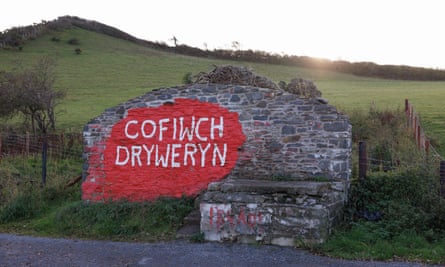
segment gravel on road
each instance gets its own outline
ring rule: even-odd
[[[105,266],[194,266],[253,266],[257,267],[264,266],[332,266],[360,267],[383,266],[393,267],[404,266],[426,266],[426,264],[402,262],[350,261],[314,255],[304,250],[294,248],[263,245],[254,245],[226,243],[192,243],[186,240],[177,240],[168,242],[152,243],[138,243],[84,240],[22,236],[0,233],[0,267],[33,266],[80,266],[85,267],[92,266],[96,267]]]

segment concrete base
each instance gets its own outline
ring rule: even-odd
[[[229,180],[210,184],[207,191],[203,196],[200,203],[201,221],[201,230],[204,234],[207,241],[221,241],[228,240],[236,242],[249,243],[258,242],[283,246],[293,246],[297,243],[305,243],[316,244],[324,242],[328,236],[335,222],[341,214],[346,197],[347,182],[317,182],[299,181],[283,182],[259,180]]]

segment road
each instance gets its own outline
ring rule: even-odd
[[[80,266],[85,267],[92,266],[96,267],[105,266],[188,266],[253,266],[257,267],[264,266],[334,266],[357,267],[386,266],[390,267],[403,266],[427,266],[419,263],[391,262],[359,261],[350,261],[313,255],[306,251],[288,247],[258,245],[210,243],[191,243],[186,240],[178,240],[169,242],[151,243],[136,243],[86,240],[60,239],[23,236],[8,234],[0,234],[0,267],[33,266]]]

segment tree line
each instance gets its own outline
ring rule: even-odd
[[[239,45],[233,47],[233,49],[223,49],[205,50],[179,43],[178,39],[174,36],[174,46],[170,46],[163,42],[155,42],[139,39],[116,28],[91,20],[87,20],[73,16],[64,16],[52,21],[43,21],[40,23],[25,27],[16,27],[0,33],[0,48],[17,48],[21,49],[24,42],[49,32],[51,30],[64,30],[72,27],[76,27],[108,35],[117,38],[123,39],[147,47],[169,52],[199,57],[231,60],[283,65],[328,70],[346,73],[360,76],[381,78],[388,79],[411,80],[428,81],[445,81],[445,70],[397,65],[381,65],[370,62],[359,62],[353,63],[346,61],[339,60],[335,61],[304,56],[286,55],[275,54],[263,51],[251,50],[239,50],[240,46],[238,42],[233,42]]]

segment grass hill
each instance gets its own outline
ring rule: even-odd
[[[405,98],[409,99],[421,115],[424,127],[437,144],[445,144],[445,111],[443,104],[445,81],[414,81],[368,78],[320,68],[307,68],[288,65],[268,64],[237,60],[220,60],[212,58],[187,56],[140,41],[113,28],[98,31],[103,25],[92,23],[93,29],[86,29],[81,25],[65,28],[44,29],[16,46],[3,48],[0,33],[0,71],[13,69],[19,64],[30,66],[46,55],[56,59],[56,87],[65,89],[66,97],[57,110],[58,130],[80,132],[87,122],[108,108],[154,89],[182,84],[184,76],[188,73],[195,74],[213,69],[213,65],[233,64],[252,68],[257,74],[269,77],[276,83],[297,77],[313,80],[325,98],[342,111],[352,115],[357,110],[367,111],[373,106],[380,110],[403,108]],[[66,188],[67,183],[80,174],[82,159],[78,154],[50,161],[48,165],[48,182],[45,190],[38,187],[40,155],[35,154],[28,157],[2,157],[0,173],[0,231],[39,235],[101,239],[154,241],[174,239],[176,231],[185,215],[192,209],[193,203],[191,199],[168,200],[140,205],[120,203],[97,205],[84,205],[80,198],[79,185]],[[346,209],[352,219],[344,222],[350,227],[339,228],[326,245],[317,249],[324,253],[341,258],[379,260],[407,260],[444,264],[444,206],[436,193],[437,177],[430,163],[418,159],[412,146],[406,145],[410,152],[403,151],[403,158],[410,158],[408,172],[375,173],[363,182],[351,183],[350,205]],[[394,129],[382,129],[382,120],[368,117],[363,118],[363,127],[353,124],[354,129],[365,129],[367,136],[377,137],[385,141],[394,139],[403,144],[397,133],[403,128],[404,120],[395,120],[401,124],[391,125]],[[384,211],[385,219],[377,222],[355,221],[355,211],[365,211],[364,206],[376,211]],[[195,241],[202,240],[202,236],[194,236]],[[439,151],[445,156],[445,145]],[[369,112],[378,117],[380,112]]]
[[[445,143],[445,127],[444,122],[445,114],[442,97],[445,91],[445,81],[409,81],[369,78],[321,69],[259,63],[213,59],[183,55],[153,48],[143,44],[74,26],[70,28],[59,30],[50,30],[21,44],[21,49],[0,49],[0,70],[11,70],[19,63],[25,65],[33,64],[36,60],[44,56],[51,56],[57,61],[56,78],[56,86],[66,89],[67,96],[58,108],[58,129],[80,131],[85,123],[108,108],[156,88],[179,85],[183,83],[183,78],[186,73],[196,74],[202,71],[209,71],[213,65],[230,64],[251,67],[257,74],[267,76],[277,83],[282,80],[287,82],[296,77],[313,80],[325,98],[345,113],[358,109],[368,110],[372,105],[381,108],[403,108],[405,98],[408,98],[422,116],[422,123],[436,144]],[[74,53],[77,48],[81,50],[80,54]]]

